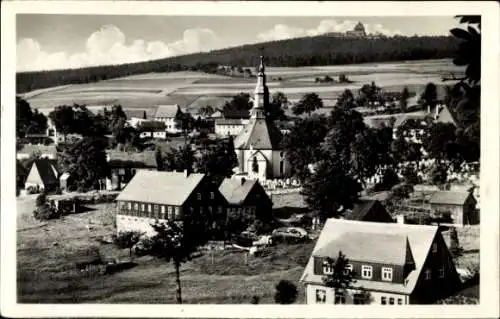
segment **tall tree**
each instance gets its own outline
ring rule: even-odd
[[[293,108],[292,110],[295,115],[300,115],[304,113],[308,114],[309,117],[312,112],[313,112],[318,109],[323,108],[323,102],[316,93],[306,93],[301,99]]]
[[[251,109],[252,108],[252,104],[250,100],[250,95],[247,93],[240,93],[234,96],[233,96],[232,100],[228,102],[226,102],[223,108],[223,112],[225,117],[231,117],[232,110],[233,111],[247,111]]]
[[[156,233],[152,238],[152,244],[151,254],[160,258],[167,262],[172,262],[175,269],[175,275],[177,287],[176,294],[177,303],[182,305],[182,294],[180,270],[181,265],[191,259],[193,254],[197,251],[199,247],[207,242],[208,236],[206,215],[193,211],[186,211],[180,221],[172,221],[170,220],[165,223],[157,223],[152,226]]]
[[[426,85],[426,86],[424,91],[421,96],[422,101],[423,99],[424,106],[430,107],[432,109],[436,106],[437,102],[437,88],[435,84],[431,82]]]
[[[39,113],[37,109],[32,110],[28,102],[20,97],[16,97],[16,135],[19,137],[23,137],[27,134],[33,133],[37,134],[42,133],[46,130],[47,126],[47,119],[43,113]]]
[[[328,218],[341,216],[345,209],[350,208],[358,198],[362,189],[360,184],[353,178],[346,174],[344,170],[334,163],[327,161],[322,161],[316,164],[315,171],[312,175],[306,177],[301,194],[302,193],[309,208],[323,222]]]
[[[268,105],[266,110],[266,116],[268,119],[273,121],[276,120],[284,119],[285,115],[284,113],[284,109],[288,104],[288,100],[284,93],[280,92],[277,92],[273,94],[271,102]]]
[[[399,103],[401,112],[403,112],[403,113],[407,111],[408,103],[408,99],[410,96],[410,94],[408,88],[405,86],[402,91],[400,97]]]
[[[49,117],[59,133],[63,134],[64,141],[66,139],[66,135],[73,133],[76,126],[75,119],[75,113],[73,107],[68,105],[57,106],[50,114],[49,112]]]
[[[337,107],[345,109],[352,109],[356,107],[357,107],[356,101],[353,94],[351,90],[347,89],[338,97],[336,104]]]
[[[70,174],[75,182],[77,188],[81,190],[98,189],[100,188],[100,181],[109,175],[109,167],[106,158],[105,150],[107,143],[103,138],[93,137],[84,137],[83,139],[72,145],[64,145],[60,159],[60,163],[64,170]]]
[[[291,304],[295,302],[297,297],[298,292],[297,289],[296,285],[291,282],[287,280],[282,280],[276,285],[275,302],[278,304]]]

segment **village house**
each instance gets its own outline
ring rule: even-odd
[[[155,154],[155,151],[132,152],[118,151],[112,150],[114,151],[107,151],[107,159],[111,174],[109,178],[106,179],[106,189],[111,190],[120,190],[128,183],[139,170],[157,170],[157,166]]]
[[[127,185],[117,198],[117,214],[116,221],[117,231],[138,231],[150,236],[154,234],[154,229],[150,226],[157,220],[161,222],[168,220],[181,220],[184,214],[192,214],[207,215],[208,219],[224,216],[227,202],[220,193],[215,183],[206,174],[190,173],[187,171],[179,172],[139,171]]]
[[[431,197],[429,201],[431,209],[438,213],[449,213],[454,225],[461,226],[479,224],[479,212],[476,208],[477,201],[476,200],[471,192],[445,191],[436,191]]]
[[[161,139],[163,140],[167,139],[167,130],[166,126],[164,122],[156,121],[144,121],[139,124],[138,123],[137,129],[140,133],[140,137],[142,138],[146,138]]]
[[[162,122],[165,124],[166,131],[170,133],[177,133],[181,132],[177,125],[176,120],[183,114],[181,110],[179,105],[175,104],[171,105],[158,105],[156,112],[154,116],[154,120]]]
[[[48,191],[53,190],[57,188],[59,184],[59,179],[58,181],[59,174],[56,161],[49,159],[45,158],[41,158],[34,161],[32,165],[28,175],[25,181],[24,186],[26,190],[32,189],[36,192],[40,192],[44,190]]]
[[[396,223],[374,223],[336,219],[328,219],[317,241],[314,249],[300,280],[305,286],[306,300],[307,304],[356,304],[365,303],[386,305],[429,304],[455,293],[460,282],[451,254],[437,226],[411,225]],[[348,260],[346,271],[352,272],[355,283],[344,293],[324,285],[322,277],[333,273],[333,269],[325,262],[327,258],[336,259],[340,250]],[[361,293],[362,289],[369,294],[369,300]]]
[[[34,158],[35,157],[52,159],[56,159],[57,155],[57,150],[56,145],[24,144],[21,149],[16,152],[16,158],[19,160]]]
[[[387,211],[384,206],[380,201],[376,200],[364,200],[360,199],[354,206],[353,209],[348,212],[345,216],[345,219],[350,220],[354,220],[368,222],[372,222],[389,223],[393,222],[393,218]]]
[[[393,139],[397,139],[401,134],[407,142],[411,142],[419,144],[422,144],[422,139],[424,136],[426,128],[428,124],[426,121],[427,114],[421,113],[413,114],[405,114],[396,118],[393,127]]]
[[[455,125],[453,126],[457,126],[457,121],[454,114],[452,113],[447,105],[443,104],[444,105],[437,105],[436,108],[436,112],[434,115],[434,121],[437,123],[449,123]]]
[[[238,166],[234,172],[239,174],[244,173],[250,178],[257,179],[262,181],[267,179],[282,178],[289,176],[291,172],[291,166],[286,158],[281,144],[283,136],[280,130],[275,126],[274,122],[269,120],[266,116],[265,109],[268,109],[269,97],[269,92],[266,82],[265,68],[263,61],[263,57],[261,57],[256,87],[254,91],[253,107],[250,112],[250,120],[234,140],[234,146],[238,159]]]
[[[217,118],[214,125],[215,127],[215,134],[220,137],[235,136],[239,134],[244,128],[248,124],[249,120],[247,119]]]
[[[248,180],[244,178],[225,178],[219,187],[220,192],[228,202],[227,212],[229,213],[237,211],[250,216],[254,219],[257,217],[262,220],[267,219],[271,217],[273,203],[261,185],[257,180]]]

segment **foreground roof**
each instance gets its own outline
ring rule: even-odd
[[[138,201],[143,202],[178,206],[183,205],[189,196],[206,175],[194,173],[188,175],[183,172],[174,172],[142,171],[142,170],[137,172],[117,198],[118,201]]]
[[[281,131],[277,129],[273,123],[264,119],[251,119],[250,121],[235,139],[234,144],[236,149],[272,149],[274,150],[281,149],[281,145],[282,135]]]
[[[429,201],[432,204],[442,204],[461,205],[465,204],[466,201],[469,196],[473,196],[468,192],[450,191],[439,191],[434,193],[431,197]]]
[[[403,254],[403,240],[407,238],[409,249],[408,253],[412,254],[415,265],[415,269],[406,277],[406,284],[392,283],[357,279],[354,286],[372,290],[378,290],[406,294],[412,294],[434,239],[438,232],[438,226],[413,225],[393,223],[371,223],[330,218],[327,220],[317,242],[300,280],[304,283],[323,284],[322,276],[314,274],[314,256],[329,253],[335,253],[331,257],[335,258],[340,249],[348,259],[363,258],[372,260],[369,261],[382,263],[386,260],[393,262],[400,262]],[[358,247],[347,241],[356,241]],[[359,240],[363,240],[361,245]],[[384,240],[382,245],[380,240]]]
[[[237,205],[243,203],[257,182],[256,180],[250,180],[230,178],[225,178],[219,187],[220,193],[225,197],[229,204]]]

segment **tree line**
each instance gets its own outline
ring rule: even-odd
[[[258,64],[258,51],[264,50],[268,65],[280,67],[285,66],[295,67],[300,66],[310,66],[412,60],[448,58],[454,55],[457,51],[458,40],[452,36],[429,37],[403,37],[399,36],[368,39],[344,38],[338,38],[326,36],[311,37],[283,40],[235,47],[203,53],[197,53],[162,59],[143,62],[109,66],[88,67],[77,69],[25,72],[16,73],[16,87],[18,93],[28,92],[34,90],[62,85],[88,83],[120,77],[151,72],[170,72],[192,70],[215,73],[219,65],[229,65],[250,66]]]

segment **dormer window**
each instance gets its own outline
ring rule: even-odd
[[[437,243],[433,243],[432,246],[432,251],[433,253],[437,253]]]
[[[445,272],[444,267],[441,267],[438,271],[438,277],[440,278],[444,278],[445,274]]]
[[[431,279],[431,275],[432,271],[430,269],[426,269],[424,275],[425,280],[429,280]]]
[[[197,200],[201,200],[201,193],[197,193]]]
[[[393,275],[393,269],[389,267],[382,267],[381,274],[382,280],[385,281],[392,281]]]
[[[323,274],[328,275],[332,275],[334,273],[334,269],[332,264],[326,261],[324,261],[323,264]]]
[[[344,274],[347,275],[351,273],[352,273],[353,269],[353,265],[351,264],[347,264],[345,267]]]
[[[212,201],[215,197],[215,196],[214,192],[210,192],[210,198]]]
[[[367,279],[371,279],[372,277],[372,275],[373,267],[368,265],[362,265],[362,273],[361,271],[362,278]]]

